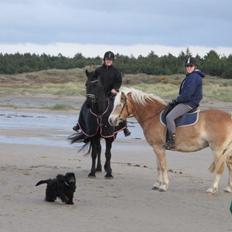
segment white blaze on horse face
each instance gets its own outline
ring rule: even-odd
[[[114,102],[114,106],[112,111],[109,117],[109,123],[114,126],[116,126],[120,123],[121,119],[119,118],[120,116],[120,112],[121,112],[123,107],[123,103],[121,101],[121,92],[119,92],[116,96]]]

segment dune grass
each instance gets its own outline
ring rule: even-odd
[[[86,79],[84,69],[57,70],[53,69],[54,70],[48,70],[31,73],[12,75],[0,75],[0,96],[9,95],[21,95],[32,96],[42,94],[46,94],[58,96],[83,96],[85,93],[85,81]],[[166,99],[171,99],[177,96],[178,94],[180,84],[184,77],[184,74],[168,75],[160,75],[160,76],[141,74],[130,74],[123,76],[123,85],[130,87],[134,87],[149,93],[152,93]],[[213,100],[214,99],[227,102],[232,102],[232,79],[223,79],[216,77],[206,77],[203,82],[204,94],[204,98]],[[93,69],[90,66],[89,69]]]

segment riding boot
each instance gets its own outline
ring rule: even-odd
[[[123,131],[125,136],[126,137],[130,135],[132,133],[128,130],[127,126]]]
[[[175,149],[175,133],[171,134],[172,133],[167,132],[167,138],[166,143],[164,147],[166,148],[164,149],[170,150]]]
[[[77,132],[78,132],[78,131],[80,128],[78,122],[72,129]]]

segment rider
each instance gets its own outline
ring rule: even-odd
[[[165,147],[167,149],[174,149],[175,147],[175,133],[176,129],[175,120],[176,119],[186,113],[198,107],[203,95],[202,92],[202,79],[205,75],[199,70],[197,68],[197,64],[196,59],[192,57],[188,57],[185,62],[185,66],[186,76],[184,80],[182,82],[180,86],[179,92],[179,96],[169,104],[169,105],[173,106],[172,110],[168,113],[166,117],[167,127],[167,139]]]
[[[115,96],[119,90],[119,89],[121,86],[122,82],[122,78],[121,74],[113,65],[114,57],[114,53],[110,51],[107,51],[104,55],[103,62],[102,66],[98,67],[95,71],[94,74],[94,78],[96,78],[96,80],[99,76],[104,88],[105,94],[113,101]],[[125,127],[124,131],[124,135],[127,136],[129,136],[131,134],[127,127]],[[78,131],[80,128],[78,122],[73,128],[73,130]]]

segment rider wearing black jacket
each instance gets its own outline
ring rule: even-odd
[[[104,54],[103,65],[96,69],[94,73],[94,78],[98,79],[99,77],[103,85],[106,96],[111,97],[109,98],[113,101],[115,96],[119,90],[120,86],[121,88],[122,80],[122,76],[120,72],[113,66],[114,54],[113,52],[109,51]],[[127,127],[124,130],[124,132],[125,136],[129,136],[131,134]],[[78,124],[72,128],[74,129],[72,130],[78,131],[79,130],[79,126]]]
[[[95,70],[94,77],[97,79],[99,77],[104,87],[104,89],[106,96],[110,96],[113,94],[112,91],[113,89],[118,92],[120,87],[121,87],[122,81],[122,77],[120,72],[112,65],[108,66],[104,63],[103,65]]]

